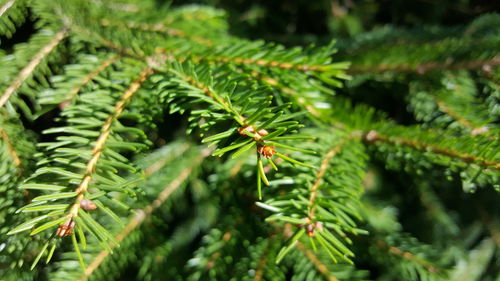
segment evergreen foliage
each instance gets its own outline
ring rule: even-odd
[[[225,11],[201,5],[169,6],[152,1],[56,0],[7,0],[0,3],[0,35],[3,39],[0,54],[0,257],[0,280],[227,280],[499,280],[498,192],[500,188],[499,92],[500,70],[500,14],[486,14],[463,26],[408,29],[386,26],[322,46],[288,47],[274,43],[248,40],[231,35]],[[32,24],[35,30],[26,42],[12,42],[22,24]]]

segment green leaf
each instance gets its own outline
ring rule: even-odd
[[[53,243],[50,249],[46,260],[46,264],[48,264],[50,261],[52,257],[56,247],[56,245],[57,244]]]
[[[238,157],[245,152],[251,148],[255,145],[255,142],[250,142],[250,143],[244,146],[234,153],[232,154],[231,159],[234,159]]]
[[[32,199],[32,201],[45,201],[62,199],[67,198],[71,198],[76,196],[79,194],[76,192],[65,192],[63,193],[57,193],[46,195],[39,196]]]
[[[80,210],[79,214],[83,221],[84,221],[86,225],[93,229],[98,236],[99,239],[105,241],[109,240],[112,244],[118,245],[118,244],[112,235],[103,227],[89,215],[89,214],[82,210]]]
[[[30,235],[34,235],[40,232],[55,226],[67,220],[67,218],[65,217],[61,217],[61,218],[51,221],[47,222],[44,224],[33,230],[30,234]]]
[[[279,128],[277,128],[274,132],[270,133],[262,138],[264,140],[268,140],[278,136],[282,134],[287,131],[287,128],[281,127]]]
[[[82,249],[86,249],[87,244],[86,241],[85,233],[83,231],[82,226],[81,228],[80,224],[76,224],[76,231],[78,234],[80,242],[82,245]]]
[[[115,214],[112,210],[102,204],[99,200],[95,200],[94,202],[98,207],[99,209],[103,211],[114,220],[120,224],[122,227],[124,224],[122,220],[121,220],[119,216]]]
[[[278,169],[277,165],[276,165],[272,159],[273,158],[268,158],[268,161],[275,171],[279,170]]]
[[[283,144],[275,142],[271,142],[269,143],[278,147],[280,147],[294,151],[303,152],[303,153],[312,154],[316,154],[316,152],[315,151],[303,149],[291,146],[290,146]]]
[[[265,174],[265,173],[262,162],[262,159],[259,155],[258,160],[258,173],[259,173],[262,180],[266,185],[269,185],[269,182]]]
[[[86,266],[78,244],[75,233],[73,232],[71,236],[72,240],[76,255],[77,255],[78,259],[79,262],[82,268],[82,271],[85,272],[86,268]]]
[[[221,156],[225,153],[247,144],[250,142],[254,142],[253,141],[252,139],[248,139],[248,140],[238,143],[228,146],[223,148],[217,149],[212,153],[212,156]]]
[[[338,261],[335,257],[331,250],[331,246],[327,243],[321,235],[316,235],[315,237],[318,241],[323,247],[327,253],[334,263],[337,263]]]
[[[276,264],[280,263],[281,261],[286,255],[295,245],[298,240],[305,234],[305,230],[304,228],[300,228],[289,240],[286,246],[281,249],[276,258]]]
[[[280,153],[276,152],[275,155],[278,157],[282,158],[284,160],[294,164],[310,168],[314,168],[315,167],[305,163],[298,161]]]
[[[34,268],[37,264],[41,258],[42,256],[45,252],[49,244],[49,242],[46,242],[40,251],[40,252],[35,259],[32,264],[30,270],[33,270]]]
[[[260,172],[257,172],[257,183],[258,195],[258,199],[261,200],[262,200],[262,183],[261,176]]]
[[[278,214],[267,218],[266,221],[275,221],[275,220],[292,223],[297,225],[304,224],[304,222],[302,218],[295,218],[287,216],[281,215],[282,214]]]
[[[53,185],[45,184],[41,184],[27,183],[29,184],[24,184],[18,187],[20,189],[42,190],[46,190],[59,191],[67,187],[62,186]]]
[[[78,179],[82,177],[82,175],[74,173],[64,170],[60,168],[46,167],[44,167],[39,169],[35,172],[34,176],[50,173],[63,176],[65,177]]]
[[[236,130],[235,128],[232,128],[224,132],[211,136],[205,138],[200,142],[204,143],[207,143],[220,140],[221,139],[226,138],[232,135]]]
[[[70,205],[68,204],[59,204],[57,205],[48,205],[36,206],[25,208],[23,208],[22,212],[33,212],[40,211],[55,210],[59,210],[67,208]]]
[[[321,231],[318,231],[326,240],[331,242],[333,246],[334,246],[342,252],[343,254],[348,255],[354,257],[354,253],[347,248],[343,243],[336,238],[333,234],[328,231],[328,229],[325,229]]]
[[[48,215],[44,215],[37,217],[30,220],[16,227],[7,233],[7,235],[11,235],[16,233],[31,229],[36,223],[48,217]]]

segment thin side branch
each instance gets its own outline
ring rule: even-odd
[[[299,93],[293,89],[282,84],[277,80],[273,78],[261,75],[261,74],[254,71],[253,73],[252,71],[252,76],[258,79],[271,86],[275,87],[279,89],[283,92],[289,95],[294,97],[299,104],[300,104],[315,117],[320,117],[320,113],[309,103],[308,104],[307,100],[302,97],[301,97]]]
[[[111,127],[114,121],[120,116],[124,109],[126,104],[138,90],[147,77],[153,73],[152,69],[149,67],[142,71],[137,80],[133,82],[124,94],[121,100],[115,105],[113,113],[105,122],[100,135],[96,142],[92,151],[92,157],[87,163],[84,175],[76,191],[78,193],[75,204],[74,203],[68,216],[68,220],[78,216],[78,212],[80,208],[80,201],[84,199],[84,196],[87,190],[98,162],[101,156],[107,140],[111,133]]]
[[[126,238],[129,234],[143,223],[153,212],[156,209],[164,203],[174,191],[180,187],[184,181],[186,181],[192,172],[195,166],[199,164],[204,158],[210,154],[211,149],[205,149],[200,155],[193,166],[188,167],[181,172],[177,177],[168,184],[152,203],[141,210],[138,210],[137,213],[129,222],[125,227],[115,238],[118,244]],[[98,268],[110,253],[109,250],[102,250],[96,257],[90,265],[86,269],[82,276],[77,281],[84,281]],[[116,247],[116,244],[110,244],[111,249],[112,248]],[[148,176],[152,174],[147,174]]]
[[[436,103],[441,111],[442,111],[450,116],[465,127],[470,129],[474,129],[474,126],[468,121],[461,117],[455,112],[452,110],[445,104],[443,102],[436,99],[435,98]]]
[[[493,168],[500,171],[500,163],[493,161],[487,160],[480,157],[440,147],[434,145],[412,140],[401,138],[395,138],[387,136],[382,135],[377,132],[373,130],[367,133],[365,139],[369,143],[383,142],[393,144],[399,144],[410,147],[417,150],[425,152],[426,151],[432,151],[432,152],[460,160],[467,163],[474,163],[482,167],[489,168]]]
[[[225,111],[234,115],[234,119],[241,125],[248,125],[246,119],[237,112],[233,110],[230,104],[211,89],[205,85],[202,84],[197,81],[196,81],[191,77],[186,76],[179,73],[175,72],[176,75],[181,77],[182,78],[187,82],[200,90],[207,96],[211,98],[223,107]]]
[[[388,245],[386,242],[379,240],[376,243],[378,247],[383,248],[381,249],[386,249],[391,253],[398,256],[416,263],[422,266],[428,271],[432,273],[436,273],[439,272],[439,268],[436,267],[430,263],[425,260],[418,257],[412,253],[407,251],[404,251],[396,247]]]
[[[328,169],[330,160],[339,152],[348,141],[352,139],[352,134],[338,142],[323,158],[320,167],[316,174],[314,182],[310,189],[310,193],[308,211],[308,219],[312,222],[314,218],[314,211],[315,213],[314,205],[317,195],[318,189],[327,170]]]
[[[226,62],[238,64],[243,65],[248,65],[268,67],[273,67],[283,69],[292,69],[301,71],[305,72],[310,71],[320,71],[324,70],[324,65],[317,65],[295,64],[290,62],[286,62],[272,61],[264,59],[237,58],[226,57],[220,56],[214,56],[210,57],[192,57],[195,62],[203,61],[214,62]]]
[[[490,70],[494,67],[500,66],[500,56],[496,56],[492,58],[484,60],[476,60],[453,63],[453,61],[437,62],[429,62],[414,66],[406,64],[394,65],[382,64],[375,66],[363,67],[359,67],[353,66],[348,70],[350,74],[356,74],[378,72],[414,72],[418,74],[424,74],[430,71],[441,70],[456,70],[463,69],[470,70],[477,69]]]
[[[35,69],[52,50],[65,38],[68,32],[68,28],[64,28],[56,33],[53,39],[46,45],[39,50],[39,51],[31,60],[20,72],[10,85],[4,92],[0,98],[0,107],[4,106],[10,97],[22,84],[33,72]]]
[[[204,45],[209,46],[213,46],[213,43],[208,39],[196,36],[191,36],[187,34],[181,30],[174,28],[168,27],[161,23],[154,24],[150,24],[134,22],[117,22],[111,21],[107,19],[102,19],[100,22],[101,25],[105,27],[121,27],[129,29],[136,30],[155,32],[164,34],[176,37],[185,38]]]
[[[85,85],[91,81],[98,75],[107,68],[119,59],[120,59],[120,55],[116,55],[104,61],[104,62],[91,72],[82,79],[82,82],[73,88],[71,90],[68,94],[65,100],[65,102],[67,102],[73,99],[80,91]]]

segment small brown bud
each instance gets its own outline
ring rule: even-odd
[[[96,205],[93,201],[86,199],[84,199],[80,201],[80,207],[87,211],[94,210],[98,207]]]
[[[259,144],[257,149],[260,154],[266,158],[271,158],[276,152],[275,146],[271,145],[261,145]]]

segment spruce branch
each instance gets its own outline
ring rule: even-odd
[[[202,162],[202,160],[210,154],[211,149],[206,149],[199,154],[199,155],[191,165],[181,171],[172,181],[167,184],[152,203],[145,207],[136,211],[136,215],[129,220],[128,224],[123,229],[115,238],[116,242],[120,243],[133,231],[140,227],[142,223],[150,217],[154,211],[164,203],[170,196],[174,192],[187,180],[196,166]],[[78,280],[81,281],[87,280],[92,274],[112,252],[109,250],[102,250],[92,261]],[[149,177],[163,167],[166,163],[170,162],[169,159],[164,158],[157,162],[153,163],[152,165],[145,169],[147,177]],[[111,244],[110,247],[113,248],[117,246],[116,244]],[[174,154],[171,158],[177,158]],[[182,154],[179,150],[177,154]]]
[[[431,263],[423,259],[418,257],[414,254],[408,251],[404,251],[394,246],[392,246],[381,240],[378,240],[376,243],[377,246],[391,253],[404,259],[406,259],[412,262],[414,262],[422,266],[428,271],[431,273],[438,273],[440,270]]]
[[[314,265],[318,272],[319,272],[324,276],[326,280],[331,281],[340,281],[334,276],[333,276],[323,262],[310,250],[305,247],[301,242],[297,242],[296,246],[301,252],[305,254],[305,255],[313,265]]]
[[[330,160],[344,147],[344,145],[354,137],[354,135],[349,135],[342,139],[331,149],[326,153],[321,162],[321,164],[316,174],[315,179],[313,183],[310,188],[310,192],[308,210],[308,218],[311,223],[315,221],[314,215],[315,211],[314,207],[316,199],[318,193],[318,189],[321,184],[326,172],[329,167]]]
[[[120,55],[115,55],[105,60],[95,69],[82,78],[81,82],[72,88],[67,95],[63,103],[71,101],[78,94],[82,88],[90,82],[102,72],[112,65],[114,63],[120,59]]]
[[[94,147],[91,153],[92,156],[86,165],[82,180],[75,191],[77,195],[74,203],[67,217],[67,222],[72,222],[78,215],[81,206],[81,202],[84,198],[91,180],[92,180],[92,175],[95,171],[97,165],[107,141],[111,133],[111,128],[115,120],[120,116],[123,111],[125,106],[137,91],[141,85],[154,71],[148,67],[140,73],[138,78],[130,86],[124,93],[120,101],[114,106],[113,113],[105,122],[102,128],[99,136],[95,143]]]
[[[413,149],[425,152],[428,151],[443,155],[449,157],[453,159],[457,159],[466,163],[473,163],[485,168],[492,168],[496,170],[500,170],[500,163],[496,161],[486,159],[482,157],[447,148],[442,147],[437,144],[433,143],[428,143],[424,141],[414,140],[409,139],[402,137],[393,137],[381,134],[374,130],[371,130],[366,134],[365,139],[369,143],[373,143],[382,142],[391,144],[395,144],[407,146]]]
[[[20,72],[17,76],[12,82],[4,91],[0,97],[0,107],[4,106],[7,102],[11,96],[22,84],[26,79],[30,77],[35,69],[54,49],[67,35],[68,31],[68,28],[64,28],[54,34],[53,39],[46,45],[41,48],[38,52]]]
[[[155,32],[168,35],[169,36],[183,38],[208,46],[212,46],[215,44],[208,39],[202,37],[196,36],[191,35],[179,29],[174,28],[166,26],[162,23],[151,24],[134,22],[119,22],[113,21],[106,19],[102,19],[99,24],[104,27],[116,27],[134,30],[153,32]]]
[[[387,72],[402,73],[406,72],[411,73],[415,73],[421,75],[434,71],[455,70],[488,70],[492,68],[500,66],[500,56],[496,56],[489,59],[474,60],[454,62],[453,59],[447,60],[443,62],[429,62],[416,65],[407,64],[395,65],[382,64],[374,66],[366,67],[353,65],[348,72],[353,75],[358,74],[374,73]]]

